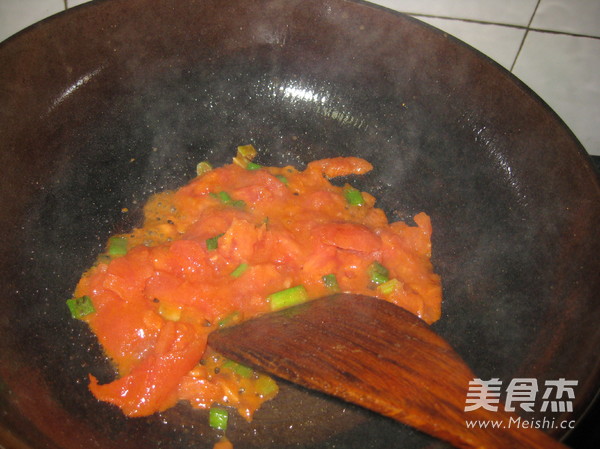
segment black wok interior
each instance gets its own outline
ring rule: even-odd
[[[416,212],[427,211],[433,222],[433,260],[444,286],[443,317],[433,328],[450,341],[480,377],[555,379],[562,378],[579,380],[573,414],[546,413],[557,419],[577,419],[593,399],[600,385],[598,292],[600,288],[600,184],[580,144],[547,106],[510,74],[480,54],[440,32],[407,17],[362,2],[302,0],[108,0],[70,10],[0,44],[0,190],[0,275],[0,444],[22,448],[211,448],[218,435],[207,426],[206,414],[183,404],[150,418],[126,419],[113,407],[96,401],[87,390],[88,373],[109,381],[113,373],[85,324],[71,319],[65,304],[82,272],[91,265],[109,235],[138,225],[142,204],[152,193],[180,186],[194,176],[196,163],[207,159],[217,165],[231,161],[237,145],[252,143],[259,151],[260,164],[302,166],[315,158],[354,154],[372,161],[375,171],[351,182],[375,195],[390,219],[410,220]],[[236,448],[441,448],[447,446],[408,428],[334,400],[286,384],[280,396],[260,410],[251,424],[236,416],[228,434]]]

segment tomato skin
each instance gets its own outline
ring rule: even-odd
[[[432,229],[431,220],[429,216],[423,213],[419,213],[413,218],[417,226],[409,226],[402,222],[397,222],[391,223],[390,228],[397,234],[402,236],[405,247],[411,250],[429,257],[431,256],[431,239]]]
[[[131,250],[124,256],[112,260],[108,266],[103,284],[104,288],[117,294],[122,300],[127,301],[139,302],[143,299],[141,293],[146,281],[153,273],[150,257],[150,252],[146,247],[142,246]]]
[[[181,378],[186,374],[196,365],[205,349],[206,341],[206,335],[195,332],[191,326],[181,323],[167,322],[161,331],[154,351],[146,356],[143,361],[128,374],[110,383],[100,385],[95,377],[90,375],[90,383],[89,388],[98,399],[117,405],[128,416],[146,416],[173,406],[177,400],[177,392]]]
[[[235,219],[252,219],[246,212],[232,207],[227,207],[220,205],[215,206],[208,207],[198,214],[197,220],[190,226],[182,237],[188,240],[194,240],[198,242],[203,242],[207,239],[226,232]]]
[[[241,172],[232,185],[231,189],[233,198],[243,200],[246,204],[250,204],[254,207],[267,207],[275,201],[286,201],[290,199],[291,194],[289,190],[280,180],[265,170],[247,171]]]
[[[234,219],[229,227],[219,241],[218,251],[220,255],[234,262],[245,261],[250,260],[254,254],[255,248],[258,243],[264,236],[264,228],[253,223],[247,220]]]
[[[382,245],[381,239],[370,229],[364,225],[348,222],[332,222],[324,224],[318,225],[313,228],[314,235],[324,243],[330,245],[343,249],[351,250],[368,253],[376,252],[380,250]]]
[[[120,374],[128,373],[144,354],[153,347],[156,341],[162,322],[158,323],[149,316],[154,312],[145,307],[141,307],[137,304],[128,303],[118,300],[106,304],[101,313],[95,314],[89,321],[90,326],[97,336],[107,355],[118,367]]]
[[[321,173],[328,178],[334,178],[354,174],[358,175],[367,173],[373,169],[372,165],[364,159],[356,157],[333,157],[335,158],[323,159],[311,162],[308,164],[307,171],[316,171]]]

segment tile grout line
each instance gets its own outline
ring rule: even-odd
[[[530,27],[536,14],[538,8],[540,4],[541,0],[538,0],[531,16],[520,44],[512,64],[509,70],[512,73],[523,48],[525,41],[530,30]]]
[[[414,13],[398,11],[416,18],[422,17],[464,22],[485,25],[493,25],[502,27],[533,31],[543,33],[561,35],[594,39],[600,40],[600,36],[565,31],[542,29],[544,28],[537,28],[525,25],[518,25],[500,22],[495,22],[482,20],[462,18],[447,16],[428,14]]]
[[[594,39],[600,40],[600,36],[589,35],[585,34],[569,32],[554,30],[538,29],[540,28],[529,27],[528,30],[531,31],[550,34],[561,35],[575,37]]]
[[[470,23],[490,25],[495,25],[507,27],[512,28],[523,29],[527,26],[500,22],[496,22],[474,19],[456,17],[440,15],[431,14],[415,13],[399,11],[399,12],[415,17],[420,17],[440,19],[465,22]]]

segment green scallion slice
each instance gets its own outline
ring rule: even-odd
[[[249,160],[253,159],[257,154],[257,152],[255,148],[254,148],[252,144],[248,144],[246,145],[238,146],[237,149],[237,156],[240,157],[245,158]]]
[[[259,164],[252,162],[248,162],[246,166],[246,169],[249,170],[258,170],[262,168],[263,167]]]
[[[235,200],[231,202],[231,205],[236,208],[241,209],[245,208],[246,204],[243,200]]]
[[[260,375],[256,382],[255,387],[257,392],[261,395],[265,396],[273,393],[278,390],[278,386],[275,380],[268,376],[264,375]]]
[[[228,419],[228,411],[223,408],[214,406],[209,409],[209,423],[210,427],[215,429],[224,431],[227,429]]]
[[[211,196],[219,201],[224,204],[229,204],[233,201],[231,197],[227,192],[223,191],[216,193],[210,193]]]
[[[330,274],[325,275],[321,278],[326,287],[332,291],[336,292],[340,290],[339,285],[337,281],[337,279],[334,273],[330,273]]]
[[[196,171],[198,177],[212,170],[213,166],[207,161],[203,161],[199,163],[198,163],[196,167]]]
[[[66,301],[67,307],[68,307],[73,318],[80,319],[85,316],[89,315],[95,312],[94,306],[90,297],[86,295],[78,298],[71,298]]]
[[[111,257],[120,256],[127,254],[127,239],[123,237],[111,237],[108,242],[108,253]]]
[[[220,328],[235,324],[241,321],[242,317],[242,315],[239,311],[235,311],[221,319],[217,323]]]
[[[267,299],[270,303],[272,312],[282,309],[305,302],[309,299],[306,289],[301,285],[300,285],[276,292],[268,296]]]
[[[233,201],[231,197],[227,192],[223,191],[222,191],[218,193],[217,194],[217,198],[224,204],[229,204]]]
[[[233,158],[233,162],[243,168],[247,168],[248,164],[252,163],[252,159],[258,154],[256,150],[250,143],[249,145],[237,146],[237,152],[236,157]]]
[[[225,234],[222,233],[220,234],[210,238],[206,239],[206,247],[208,251],[212,251],[217,249],[218,247],[218,239]]]
[[[393,278],[383,283],[379,285],[378,284],[377,290],[378,290],[383,294],[388,295],[390,294],[399,287],[401,286],[401,282],[397,279]]]
[[[377,285],[383,284],[389,280],[389,271],[382,265],[379,262],[375,261],[368,267],[368,272],[369,278],[371,282]]]
[[[248,269],[249,265],[246,263],[241,263],[231,272],[230,276],[234,278],[238,278]]]
[[[288,183],[288,179],[283,175],[276,175],[276,178],[282,183],[287,185]]]
[[[362,206],[365,202],[362,194],[359,190],[355,188],[350,186],[346,186],[343,190],[346,201],[349,205],[354,206]]]
[[[226,191],[222,191],[217,193],[210,193],[210,196],[218,200],[223,204],[232,206],[241,209],[245,207],[245,202],[242,200],[234,200]]]
[[[245,378],[250,378],[254,373],[253,369],[247,366],[237,363],[232,360],[228,360],[223,363],[222,367],[235,373]]]

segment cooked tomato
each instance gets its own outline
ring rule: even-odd
[[[334,186],[328,178],[364,174],[372,169],[371,163],[357,157],[339,157],[311,162],[303,172],[291,167],[243,167],[236,163],[204,172],[179,190],[155,195],[146,203],[144,225],[118,237],[126,239],[127,253],[108,251],[100,256],[97,264],[82,275],[75,295],[90,297],[96,311],[84,317],[115,366],[116,376],[114,381],[102,385],[91,375],[90,390],[99,399],[117,405],[127,416],[143,416],[164,410],[182,399],[199,408],[207,408],[216,403],[234,406],[249,420],[263,402],[275,396],[277,388],[272,380],[206,350],[208,332],[271,310],[270,298],[273,293],[300,286],[309,300],[338,290],[376,296],[405,308],[431,323],[440,317],[441,285],[430,261],[432,228],[430,218],[423,212],[414,217],[415,227],[401,222],[389,223],[384,211],[375,207],[375,197],[348,186]]]

